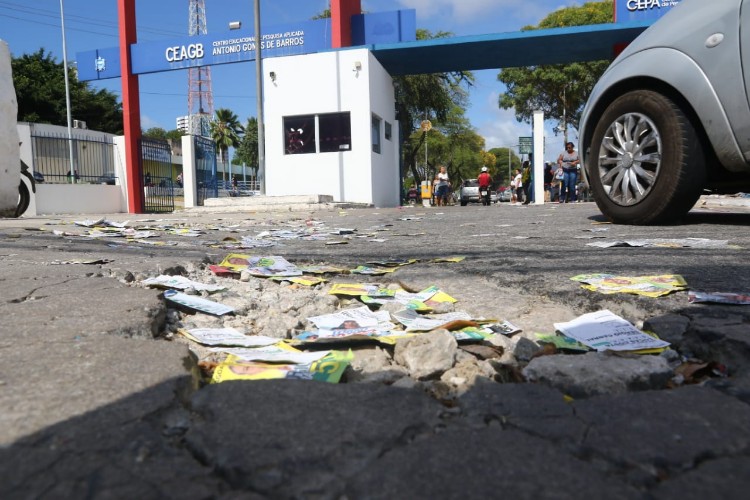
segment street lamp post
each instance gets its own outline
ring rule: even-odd
[[[72,133],[72,120],[70,95],[67,54],[65,29],[64,22],[64,5],[63,0],[60,0],[61,22],[64,76],[66,99],[67,125],[69,150],[69,175],[71,183],[76,183],[75,177],[76,179],[74,164],[73,144]]]
[[[264,126],[263,109],[263,85],[261,45],[260,8],[260,0],[254,0],[254,7],[255,23],[254,21],[256,52],[256,93],[257,97],[256,101],[257,109],[258,135],[258,176],[260,183],[260,195],[266,195],[265,172]]]

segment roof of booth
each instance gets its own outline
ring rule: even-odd
[[[614,47],[618,44],[627,44],[633,40],[654,21],[641,21],[628,23],[592,25],[494,34],[466,36],[389,44],[377,44],[367,46],[388,72],[392,75],[435,73],[466,70],[494,69],[549,64],[560,64],[607,59],[613,59]]]

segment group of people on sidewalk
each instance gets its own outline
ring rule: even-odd
[[[565,149],[559,156],[556,163],[549,163],[545,165],[544,172],[545,202],[572,203],[588,199],[587,188],[582,181],[579,185],[580,159],[573,142],[566,142]],[[522,168],[514,171],[510,184],[511,194],[511,203],[527,205],[532,201],[532,191],[533,181],[531,161],[527,160],[522,163]],[[441,166],[433,181],[432,190],[434,205],[439,206],[447,206],[450,194],[450,181],[445,166]],[[483,167],[478,177],[479,188],[490,187],[492,180],[487,168]],[[418,195],[416,187],[412,186],[406,197],[411,204],[417,203]]]
[[[588,189],[580,177],[580,159],[573,143],[567,142],[564,153],[560,153],[556,163],[547,163],[544,168],[545,202],[571,203],[588,200]],[[514,171],[510,186],[512,195],[510,200],[514,204],[529,204],[532,198],[533,177],[530,161],[523,161],[522,168]]]

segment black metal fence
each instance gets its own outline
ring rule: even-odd
[[[174,199],[174,185],[176,181],[173,177],[173,171],[171,159],[171,148],[168,142],[143,137],[140,141],[141,157],[141,166],[143,174],[144,197],[144,210],[148,213],[161,213],[174,211],[175,204]]]
[[[116,184],[115,167],[115,155],[113,139],[68,138],[67,134],[39,133],[31,136],[32,140],[33,168],[37,182],[54,183],[70,183],[71,169],[71,146],[72,144],[73,172],[77,182],[100,184]]]

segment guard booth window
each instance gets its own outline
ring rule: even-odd
[[[318,116],[319,128],[320,152],[332,152],[347,151],[351,150],[351,123],[349,111],[342,113],[323,114]]]
[[[372,151],[379,154],[381,151],[381,120],[377,115],[372,115],[372,125],[371,129],[372,141]]]
[[[307,115],[284,117],[283,121],[285,138],[285,154],[301,154],[321,152],[339,152],[351,150],[351,118],[348,112],[314,115]]]
[[[303,116],[288,117],[284,117],[285,146],[285,154],[303,154],[316,152],[315,135],[315,115],[301,115]]]

